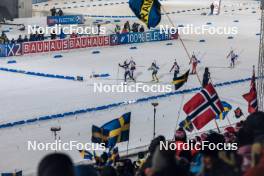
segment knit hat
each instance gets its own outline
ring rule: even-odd
[[[165,137],[163,136],[159,136],[155,138],[151,141],[150,147],[149,145],[149,150],[150,154],[153,154],[154,153],[157,146],[159,146],[161,141],[165,142]]]
[[[235,128],[231,126],[227,127],[223,130],[226,132],[235,134],[233,133],[235,133]]]
[[[71,160],[67,155],[60,153],[56,153],[54,154],[50,154],[44,157],[39,164],[38,169],[38,176],[74,176],[74,173],[73,164]]]
[[[186,132],[185,132],[183,128],[179,128],[179,129],[175,131],[175,136],[174,137],[175,141],[184,141],[185,142],[187,138]]]
[[[254,137],[254,140],[260,136],[264,136],[264,127],[263,129],[264,123],[264,112],[259,112],[261,111],[250,114],[246,120],[243,125],[243,129],[247,132],[252,133]]]

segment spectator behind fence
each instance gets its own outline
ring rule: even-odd
[[[25,35],[23,40],[24,42],[28,42],[29,40],[27,36],[28,35]]]
[[[121,29],[119,25],[116,25],[115,29],[115,33],[118,34],[120,34]]]
[[[16,42],[14,38],[12,38],[10,42],[10,44],[15,44]]]
[[[29,41],[36,41],[36,34],[32,33],[31,32],[29,39]]]
[[[3,44],[8,44],[9,42],[9,40],[6,34],[4,33],[6,32],[2,32],[0,39],[0,43]]]
[[[57,16],[63,16],[64,14],[62,10],[63,9],[59,9],[57,14],[59,15]]]
[[[51,10],[50,8],[51,16],[55,16],[56,14],[56,8],[54,6]]]
[[[71,160],[67,155],[59,153],[54,153],[56,154],[50,154],[43,158],[38,167],[38,176],[75,176],[74,174],[74,170],[72,161]]]
[[[51,40],[55,40],[57,37],[57,35],[54,29],[51,33]]]
[[[138,31],[139,24],[137,23],[133,23],[132,28],[132,32],[138,32],[139,30]]]
[[[145,30],[143,25],[142,24],[139,30],[139,32],[144,32]]]
[[[23,40],[21,35],[20,34],[17,40],[17,43],[23,43]]]
[[[131,30],[129,21],[125,21],[127,22],[124,24],[123,30],[127,31],[128,32],[132,31]]]
[[[40,30],[39,33],[36,34],[36,40],[41,41],[43,41],[45,39],[44,34],[42,30]]]

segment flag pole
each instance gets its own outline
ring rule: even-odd
[[[220,13],[221,7],[221,0],[219,0],[219,1],[218,14],[217,15],[221,14]]]
[[[227,119],[230,126],[232,126],[230,121],[227,115],[226,118]]]
[[[127,142],[127,147],[126,154],[128,157],[128,153],[129,143],[129,139]]]
[[[178,32],[178,37],[186,53],[188,57],[189,61],[191,61],[191,57],[187,49],[187,48],[184,43],[182,39],[179,34]],[[166,11],[162,5],[161,4],[161,8],[164,12],[169,21],[174,28],[176,28],[171,19],[168,15]],[[201,86],[202,84],[202,83],[196,70],[196,73],[195,73],[200,84]]]
[[[220,129],[218,124],[216,120],[216,118],[214,118],[215,124],[219,133],[220,133]],[[213,82],[210,76],[209,78],[213,86]],[[217,94],[217,96],[218,96],[218,95]]]
[[[116,84],[118,84],[119,74],[119,65],[117,71]]]
[[[153,140],[155,138],[156,132],[156,106],[158,106],[158,103],[156,102],[152,102],[154,103],[151,103],[154,109],[153,122]]]
[[[221,133],[220,129],[215,118],[214,117],[214,121],[218,131],[218,133]]]
[[[184,98],[184,94],[182,94],[182,96],[179,110],[178,111],[178,115],[176,119],[176,124],[174,132],[175,131],[176,131],[178,126],[180,125],[178,125],[180,116],[183,103]],[[173,137],[174,139],[174,136]]]
[[[178,32],[178,37],[183,47],[186,54],[187,54],[189,61],[189,62],[191,61],[191,57],[187,49],[187,48],[184,43],[179,34]],[[162,5],[161,4],[161,8],[164,12],[169,21],[174,28],[176,28],[171,19]],[[197,70],[195,74],[201,86],[202,86],[202,83],[200,79]],[[176,125],[177,125],[179,117],[178,116],[177,121]]]
[[[187,49],[187,48],[184,43],[182,39],[179,34],[178,32],[178,37],[187,55],[189,59],[189,61],[191,61],[191,57]],[[161,9],[164,11],[166,16],[173,27],[176,28],[171,19],[162,5],[161,4]],[[198,80],[201,86],[202,86],[202,83],[197,72],[195,73]],[[214,119],[216,127],[217,127],[219,133],[220,133],[220,129],[216,121],[216,119]]]
[[[181,102],[180,107],[178,111],[178,116],[176,120],[176,129],[174,130],[177,130],[177,128],[179,120],[181,113],[181,111],[184,99],[184,94],[182,94]],[[185,87],[186,87],[186,86],[185,85]]]
[[[245,121],[247,118],[244,114],[243,112],[242,115],[244,118]]]

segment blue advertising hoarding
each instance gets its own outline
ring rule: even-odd
[[[115,34],[108,36],[104,36],[104,38],[106,38],[108,42],[105,43],[104,46],[109,45],[113,46],[116,45],[131,44],[135,43],[152,42],[156,41],[173,40],[178,38],[178,34],[173,34],[169,33],[167,34],[163,32],[162,34],[159,30],[154,30],[156,31],[151,31],[140,33],[131,33],[119,34]],[[17,56],[23,55],[24,54],[28,54],[25,49],[26,47],[28,50],[28,44],[33,44],[30,48],[30,49],[35,51],[38,47],[31,42],[26,42],[28,43],[4,44],[0,44],[0,57]]]
[[[6,54],[7,58],[9,56],[19,56],[23,54],[22,51],[22,44],[18,43],[14,44],[10,44],[6,45]]]
[[[6,49],[6,45],[4,44],[0,44],[0,57],[6,57],[7,55]]]
[[[49,0],[32,0],[32,4],[35,4],[43,2],[47,2]]]
[[[157,31],[153,31],[145,32],[145,42],[160,41],[166,40],[170,40],[171,38],[171,36],[168,32],[167,34],[163,32],[162,34],[159,30],[155,30]]]
[[[135,43],[151,42],[156,41],[170,40],[173,39],[172,34],[167,33],[167,34],[163,32],[161,34],[160,30],[156,30],[154,31],[150,31],[142,33],[138,32],[139,33],[132,33],[118,34],[114,34],[110,36],[111,45],[132,44]]]
[[[69,15],[65,16],[47,16],[47,24],[48,26],[52,26],[56,24],[82,24],[84,23],[84,19],[82,15]]]

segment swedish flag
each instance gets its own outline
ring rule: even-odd
[[[80,153],[82,158],[86,160],[92,160],[94,156],[93,155],[92,153],[86,150],[79,150]]]
[[[107,147],[111,147],[110,148],[116,145],[116,143],[124,142],[129,140],[130,122],[131,112],[129,112],[127,113],[122,115],[120,118],[116,119],[113,120],[105,124],[100,128],[102,128],[108,131],[109,131],[108,141],[107,141],[108,143]]]
[[[188,116],[186,119],[181,122],[180,122],[179,126],[186,130],[186,131],[191,132],[192,132],[194,128],[192,123],[191,120],[188,119]]]
[[[109,133],[109,131],[102,128],[96,127],[98,126],[93,125],[92,128],[92,137],[91,141],[94,143],[105,143],[107,145]]]
[[[161,19],[161,15],[160,8],[161,5],[158,0],[129,0],[129,5],[131,9],[138,18],[145,23],[148,27],[148,28],[157,26],[159,23]]]
[[[223,112],[217,116],[216,115],[216,119],[224,120],[224,119],[228,113],[232,108],[232,106],[226,102],[225,101],[221,101],[223,108]]]
[[[189,69],[187,72],[180,76],[176,78],[172,81],[172,84],[176,85],[175,86],[175,90],[179,89],[181,87],[187,82],[189,74]]]

